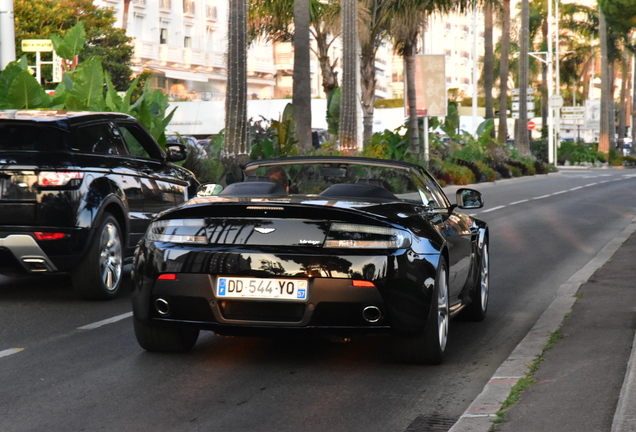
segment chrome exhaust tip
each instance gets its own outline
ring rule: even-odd
[[[374,306],[368,306],[363,309],[362,314],[364,320],[369,323],[375,323],[379,322],[382,318],[382,313],[380,309],[378,307]]]
[[[168,316],[170,313],[170,306],[167,300],[166,300],[162,298],[159,298],[155,300],[155,308],[158,313],[162,316]]]

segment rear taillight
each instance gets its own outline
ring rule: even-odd
[[[66,235],[65,233],[53,232],[34,232],[35,237],[39,240],[55,240],[64,238]]]
[[[80,185],[83,178],[83,173],[74,171],[69,172],[67,171],[44,171],[39,173],[38,180],[39,187],[75,187]]]
[[[175,243],[182,244],[208,244],[208,241],[205,226],[205,221],[202,219],[172,219],[170,220],[162,220],[151,223],[146,233],[146,239],[150,241]]]
[[[409,247],[411,243],[410,233],[396,228],[368,225],[348,223],[338,223],[334,222],[331,225],[328,237],[323,247],[330,248],[342,248],[365,249],[373,248],[378,249],[396,249]]]

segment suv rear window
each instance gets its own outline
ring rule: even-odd
[[[0,151],[53,151],[66,149],[67,140],[69,134],[58,128],[32,122],[25,123],[25,122],[16,123],[6,122],[0,122]]]

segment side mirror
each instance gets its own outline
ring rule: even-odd
[[[167,143],[166,148],[167,160],[171,162],[177,162],[185,160],[187,157],[187,149],[185,145],[180,143]]]
[[[484,201],[483,197],[481,193],[475,190],[466,188],[462,188],[457,190],[456,195],[457,207],[461,209],[476,209],[484,207]]]
[[[203,183],[198,187],[196,195],[197,197],[217,195],[223,190],[223,186],[219,184],[211,183]]]

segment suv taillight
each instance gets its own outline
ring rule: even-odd
[[[62,239],[66,237],[66,233],[52,232],[34,232],[34,234],[38,240],[55,240]]]
[[[38,180],[39,186],[44,187],[74,187],[79,186],[82,180],[83,176],[83,172],[62,172],[52,171],[48,172],[44,171],[39,173]]]

